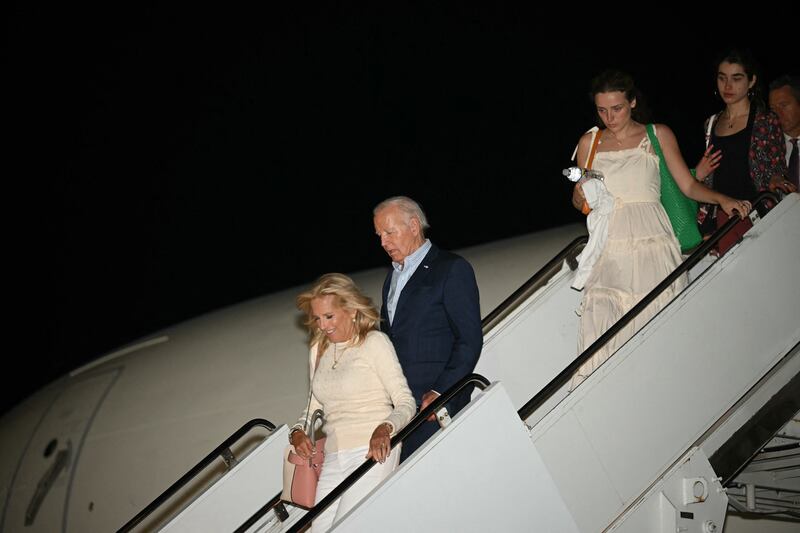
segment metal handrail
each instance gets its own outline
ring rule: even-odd
[[[578,264],[576,257],[585,246],[589,237],[585,235],[574,239],[546,264],[534,274],[514,292],[482,319],[482,332],[484,336],[518,307],[523,302],[542,287],[546,285],[553,277],[561,271],[565,260],[572,270],[576,269]],[[242,532],[253,525],[256,521],[281,503],[279,493],[263,506],[246,522],[235,531]]]
[[[395,448],[399,444],[420,425],[466,387],[470,385],[476,385],[483,390],[491,384],[485,377],[478,374],[471,374],[463,378],[416,415],[410,422],[391,439],[391,448]],[[356,482],[376,463],[374,459],[368,459],[347,477],[319,502],[315,505],[288,530],[289,533],[299,532],[306,527],[320,514],[335,501],[351,486]],[[244,533],[272,508],[280,502],[280,494],[278,494],[240,526],[234,533]]]
[[[695,250],[682,264],[579,356],[518,411],[519,416],[525,420],[571,377],[577,369],[679,277],[697,264],[741,219],[733,217]],[[534,293],[549,282],[562,268],[565,258],[573,271],[577,266],[575,258],[588,241],[588,236],[581,236],[571,242],[481,321],[484,336]],[[408,425],[390,440],[393,448],[465,386],[476,380],[483,390],[489,383],[487,379],[477,374],[471,374],[433,402],[425,409],[416,415]],[[372,467],[375,461],[370,458],[338,485],[335,489],[307,512],[288,532],[297,532],[306,527],[347,489]],[[280,492],[234,531],[244,533],[271,509],[280,503]],[[753,205],[769,199],[777,204],[778,200],[774,193],[763,193],[758,196]]]
[[[157,497],[141,511],[120,528],[116,533],[125,533],[130,531],[162,505],[179,490],[195,477],[218,457],[223,457],[227,464],[231,457],[230,447],[239,440],[254,427],[263,427],[273,432],[277,427],[266,419],[256,418],[246,423],[207,455],[185,474]]]
[[[563,370],[517,411],[521,419],[525,420],[544,403],[571,378],[580,367],[665,290],[681,276],[693,267],[742,219],[738,216],[733,216],[707,240],[697,247],[694,252],[669,275],[623,316]],[[766,200],[771,200],[778,204],[777,196],[770,192],[762,192],[753,203],[753,207]]]
[[[563,268],[562,264],[565,259],[572,270],[577,269],[577,261],[576,257],[581,251],[588,241],[588,236],[584,235],[573,240],[551,260],[531,277],[513,293],[500,304],[482,320],[482,331],[484,336],[516,309],[521,303],[525,301],[534,293],[544,286]]]

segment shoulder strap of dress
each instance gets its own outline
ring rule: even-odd
[[[591,148],[586,161],[584,168],[590,168],[593,161],[597,146],[602,135],[602,131],[596,126],[588,130],[584,133],[592,133],[591,142]],[[579,143],[575,148],[571,157],[571,160],[575,160],[578,151]]]
[[[715,121],[717,120],[719,114],[712,114],[707,121],[707,125],[705,137],[705,144],[706,148],[708,148]]]
[[[646,125],[647,136],[649,139],[653,150],[659,158],[663,157],[659,140],[658,139],[655,124],[650,123]]]

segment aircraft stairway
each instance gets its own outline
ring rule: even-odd
[[[255,419],[246,423],[202,459],[190,470],[120,528],[116,533],[127,533],[133,531],[223,531],[230,530],[264,501],[272,496],[281,486],[283,453],[288,436],[288,431],[285,425],[276,429],[275,425],[265,419]],[[225,464],[224,474],[213,482],[178,513],[174,515],[173,505],[180,506],[186,489],[203,483],[205,477],[220,458]],[[271,431],[266,437],[257,435],[253,430],[260,428]]]
[[[764,517],[793,519],[800,522],[800,428],[800,412],[796,412],[789,423],[784,426],[766,446],[760,446],[752,459],[743,465],[737,476],[727,483],[729,500],[734,514],[750,519]],[[798,394],[797,387],[794,394]]]
[[[510,420],[504,430],[486,428],[470,442],[445,440],[449,427],[420,450],[364,502],[338,524],[335,531],[358,531],[380,516],[391,516],[405,502],[412,511],[395,526],[381,529],[436,529],[437,517],[445,513],[458,530],[521,529],[568,532],[570,521],[578,531],[721,531],[729,501],[738,504],[738,484],[753,478],[762,462],[748,460],[756,450],[776,465],[767,475],[774,481],[752,484],[784,496],[782,516],[792,519],[798,495],[796,442],[762,448],[773,432],[783,427],[782,440],[792,439],[796,426],[800,358],[797,347],[800,340],[800,287],[793,282],[795,266],[800,263],[800,195],[787,197],[746,235],[743,242],[712,265],[576,389],[567,395],[567,378],[580,362],[573,362],[560,371],[558,362],[535,360],[550,349],[520,323],[539,312],[545,322],[550,315],[543,300],[534,300],[508,316],[487,339],[482,362],[493,365],[502,387],[491,388],[493,395],[507,395],[516,409],[520,404],[514,384],[526,380],[544,380],[545,398],[538,395],[519,409],[519,414],[530,426],[532,465],[504,451],[504,440],[515,433],[516,424]],[[474,472],[471,483],[454,473],[454,482],[439,471],[449,455],[460,458],[468,471],[487,454],[496,460],[487,473]],[[536,476],[537,482],[525,492],[502,489],[512,483],[505,472],[514,464],[520,477]],[[474,492],[485,498],[484,514],[472,512]],[[512,509],[487,494],[498,490],[517,505]],[[544,378],[519,369],[524,365],[550,372]],[[480,416],[468,409],[453,418],[453,422]],[[557,305],[567,308],[577,300],[564,296]],[[716,472],[727,460],[729,480]],[[557,323],[543,326],[564,338]],[[747,436],[766,436],[746,447]],[[506,360],[486,361],[500,352]],[[464,523],[453,515],[468,514]],[[538,505],[539,500],[548,502],[544,511]],[[405,487],[404,477],[415,479]],[[531,521],[521,528],[526,515]],[[556,290],[555,284],[541,291]]]
[[[728,428],[726,420],[713,429],[703,443],[703,447],[713,467],[727,488],[732,513],[747,519],[769,517],[800,521],[800,355],[800,345],[796,344],[789,355],[764,378],[753,391],[740,401],[727,417],[735,420]]]
[[[800,373],[800,285],[791,282],[800,259],[800,195],[789,195],[745,235],[744,241],[710,265],[696,262],[692,284],[572,392],[568,392],[568,378],[581,362],[574,359],[579,293],[569,288],[571,271],[565,266],[514,305],[490,316],[479,371],[496,381],[475,394],[470,404],[332,528],[336,531],[483,530],[590,531],[721,531],[728,506],[767,513],[774,511],[777,492],[791,515],[797,479],[797,380]],[[289,508],[288,517],[274,498],[261,509],[270,511],[241,525],[236,531],[300,531],[314,513]],[[280,474],[270,474],[266,484],[280,489]]]
[[[718,261],[700,260],[689,273],[694,283],[611,359],[607,365],[619,364],[640,346],[651,328],[665,329],[666,334],[654,333],[664,346],[663,361],[672,361],[672,352],[678,357],[700,357],[706,364],[693,366],[707,378],[690,387],[688,379],[674,380],[675,393],[665,389],[664,397],[682,398],[678,390],[704,401],[709,394],[704,391],[729,375],[746,375],[757,359],[773,354],[756,376],[771,368],[771,380],[739,386],[743,399],[716,423],[724,426],[697,440],[731,495],[731,510],[746,517],[769,517],[797,519],[800,490],[797,419],[800,406],[800,387],[798,383],[797,341],[800,334],[800,299],[792,266],[798,264],[798,194],[790,195],[746,236],[743,243]],[[578,306],[580,295],[567,290],[572,274],[565,268],[540,291],[554,293],[547,300],[525,300],[487,335],[479,371],[503,382],[516,405],[524,399],[526,390],[546,388],[525,418],[532,427],[567,396],[568,384],[563,380],[549,380],[561,372],[571,375],[577,365],[570,366],[578,323],[576,314],[566,326],[552,318]],[[600,410],[589,408],[585,414],[576,407],[581,417],[592,416],[603,425],[613,425]],[[678,313],[686,316],[672,320],[674,326],[657,324]],[[764,323],[775,320],[783,326],[774,329]],[[696,320],[681,308],[696,309]],[[584,432],[589,424],[581,422],[577,424]],[[642,380],[635,373],[630,376],[631,381]],[[652,368],[662,371],[654,360]],[[664,413],[663,419],[677,417]],[[778,438],[767,444],[779,430]],[[689,401],[684,408],[694,409]]]

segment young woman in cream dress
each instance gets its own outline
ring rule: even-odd
[[[591,167],[603,172],[605,185],[616,201],[610,216],[607,241],[586,282],[579,311],[581,315],[578,348],[580,354],[679,265],[682,259],[679,246],[666,213],[660,202],[660,184],[659,159],[652,147],[637,106],[641,97],[630,76],[618,71],[605,71],[593,80],[591,93],[603,130]],[[655,124],[655,130],[670,172],[685,195],[698,201],[719,205],[727,214],[735,210],[745,215],[751,210],[749,202],[736,200],[706,187],[693,178],[682,157],[674,133],[664,124]],[[598,351],[576,373],[570,385],[572,390],[591,373],[686,286],[686,277],[677,281]],[[587,133],[579,141],[577,154],[579,163],[586,165],[591,148],[591,134]],[[579,184],[575,186],[572,204],[579,210],[585,201]]]

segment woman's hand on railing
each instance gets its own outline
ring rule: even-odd
[[[376,427],[370,439],[369,450],[366,456],[366,460],[371,458],[380,463],[384,463],[390,454],[391,446],[391,436],[392,428],[389,423],[385,422]]]
[[[311,441],[304,431],[299,429],[292,432],[290,436],[290,443],[294,446],[296,454],[305,459],[310,459],[312,455],[316,453],[316,451],[312,445]]]
[[[746,200],[739,200],[725,196],[724,198],[720,199],[720,206],[726,214],[732,217],[737,213],[741,219],[747,216],[752,208],[752,206],[750,202]]]

